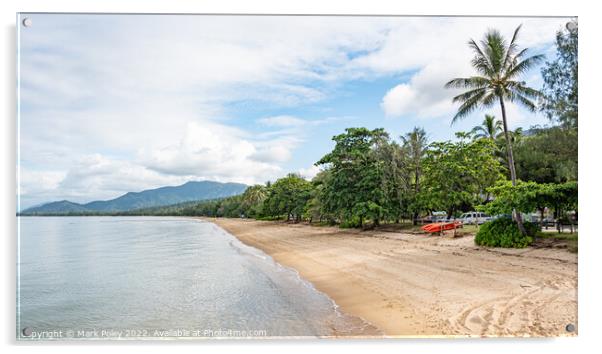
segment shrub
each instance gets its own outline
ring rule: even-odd
[[[343,229],[354,228],[359,228],[360,226],[359,217],[355,216],[341,222],[339,225],[339,227]]]
[[[500,218],[495,220],[485,223],[480,227],[475,238],[475,243],[478,245],[492,247],[517,248],[523,248],[529,246],[533,241],[533,237],[538,230],[537,226],[535,224],[525,221],[524,226],[527,232],[527,236],[521,234],[516,223],[511,218]]]

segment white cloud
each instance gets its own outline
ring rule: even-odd
[[[303,128],[322,125],[322,124],[326,124],[344,120],[350,120],[354,118],[350,116],[341,116],[327,117],[315,119],[305,119],[293,116],[287,115],[282,115],[278,116],[260,118],[257,122],[268,127],[287,128]]]
[[[256,161],[269,163],[272,162],[285,162],[291,159],[291,155],[290,148],[280,145],[271,145],[273,146],[268,146],[258,151],[251,155],[251,159]]]
[[[291,116],[285,115],[280,115],[282,116],[267,117],[259,119],[258,122],[261,124],[272,127],[296,127],[301,126],[307,123],[307,121],[303,119]]]
[[[98,154],[81,156],[57,186],[65,195],[76,201],[90,201],[91,194],[96,199],[111,199],[129,191],[138,191],[155,187],[183,183],[187,179],[164,175],[133,162],[114,159]]]
[[[451,74],[454,70],[452,65],[441,65],[441,63],[433,62],[414,75],[408,83],[403,83],[396,86],[387,92],[382,101],[381,106],[386,116],[391,117],[397,117],[405,115],[412,115],[421,118],[427,118],[440,117],[450,113],[454,108],[451,102],[451,96],[453,93],[443,87],[444,83],[451,78]]]
[[[387,92],[383,99],[381,106],[387,116],[400,116],[405,113],[409,113],[410,111],[409,106],[412,106],[417,94],[410,84],[399,84]]]
[[[281,168],[273,163],[285,160],[290,157],[289,146],[268,146],[262,149],[258,148],[259,144],[254,143],[245,137],[245,133],[237,129],[210,122],[204,122],[203,124],[189,123],[184,136],[178,144],[152,149],[143,149],[140,153],[140,161],[149,168],[160,173],[183,176],[196,176],[200,178],[225,182],[230,181],[252,184],[265,181],[281,174]],[[258,158],[259,154],[263,159]]]
[[[301,168],[298,172],[302,177],[308,180],[310,180],[314,178],[321,170],[318,166],[313,165],[307,168]]]
[[[60,183],[65,178],[65,173],[61,171],[37,171],[22,167],[20,169],[20,180],[19,186],[22,194],[29,195],[40,195],[47,194],[57,189]]]
[[[169,185],[177,185],[188,181],[186,177],[164,175],[132,162],[112,159],[100,154],[84,155],[73,155],[74,161],[68,171],[38,171],[22,167],[20,176],[19,185],[21,189],[21,203],[23,208],[47,202],[66,199],[76,202],[86,202],[99,199],[111,199],[130,191],[137,191]]]

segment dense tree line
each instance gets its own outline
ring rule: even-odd
[[[428,144],[418,128],[395,141],[383,129],[349,128],[344,133],[333,137],[335,148],[316,163],[322,170],[310,182],[295,174],[290,174],[272,183],[251,186],[242,195],[185,206],[178,211],[180,215],[220,217],[242,217],[299,222],[338,224],[344,227],[372,227],[384,223],[398,223],[404,220],[414,220],[435,210],[445,210],[450,217],[488,205],[488,212],[509,213],[515,208],[524,213],[541,211],[546,207],[557,211],[558,217],[563,212],[576,209],[577,184],[575,174],[567,173],[576,157],[570,153],[561,153],[565,148],[563,144],[551,144],[550,150],[557,146],[559,151],[549,151],[555,158],[542,159],[537,162],[543,168],[524,172],[530,182],[519,181],[512,190],[502,151],[503,147],[499,140],[505,138],[484,134],[460,133],[455,141],[435,142]],[[521,151],[564,128],[552,127],[533,130],[528,137],[516,132],[513,142],[517,148],[517,166],[527,166],[530,156],[524,159]],[[537,203],[513,204],[500,186],[528,197],[532,193],[524,188],[526,182],[530,189],[565,191],[553,197],[540,198]],[[519,177],[523,175],[519,167]]]

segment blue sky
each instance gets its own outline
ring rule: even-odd
[[[318,170],[313,164],[333,147],[331,137],[352,126],[383,127],[396,139],[416,126],[424,127],[432,140],[453,139],[455,131],[468,130],[481,121],[485,112],[500,116],[497,107],[487,112],[479,111],[454,126],[449,126],[456,107],[450,102],[455,92],[441,87],[451,78],[471,75],[471,54],[466,44],[470,38],[480,39],[487,28],[496,28],[509,37],[516,26],[523,23],[519,44],[553,59],[555,34],[569,18],[501,18],[319,17],[84,15],[31,14],[32,27],[19,26],[19,59],[20,73],[19,192],[22,208],[49,201],[66,199],[79,202],[117,197],[123,193],[205,179],[253,184],[275,179],[289,172],[300,172],[310,179]],[[511,128],[549,123],[544,117],[511,105],[508,109]],[[536,88],[542,85],[539,68],[527,73],[523,79]]]

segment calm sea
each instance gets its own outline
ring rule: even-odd
[[[330,298],[299,277],[294,270],[281,266],[261,251],[247,246],[214,224],[191,219],[156,217],[20,217],[17,301],[17,338],[22,339],[72,339],[255,337],[357,335],[378,335],[378,331],[360,319],[342,314]]]

